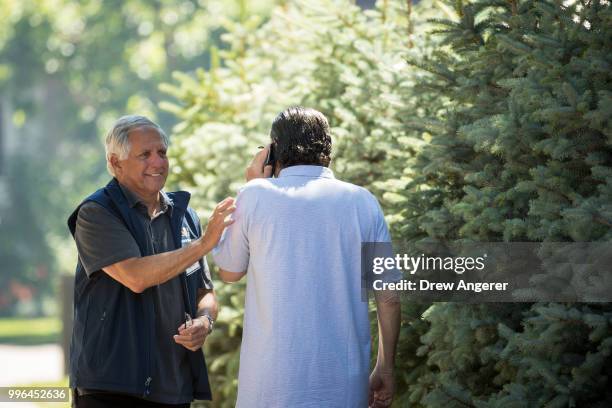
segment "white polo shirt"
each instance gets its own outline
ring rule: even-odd
[[[227,228],[221,241],[213,253],[214,260],[220,268],[230,272],[247,272],[244,328],[241,349],[237,407],[254,408],[342,407],[347,408],[366,407],[370,361],[370,333],[367,302],[362,299],[360,255],[362,242],[390,242],[388,230],[381,210],[374,196],[362,187],[336,180],[331,169],[318,166],[292,166],[281,171],[278,178],[252,180],[243,187],[237,197],[234,224]]]

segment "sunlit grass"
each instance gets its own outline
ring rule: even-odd
[[[62,327],[60,319],[53,317],[48,317],[44,318],[6,318],[0,319],[0,343],[5,344],[16,344],[27,345],[59,342]]]

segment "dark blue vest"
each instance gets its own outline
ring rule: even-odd
[[[88,277],[79,259],[76,270],[74,294],[74,323],[70,351],[70,387],[123,392],[147,397],[156,381],[151,377],[156,357],[155,311],[152,296],[158,287],[150,287],[138,295],[100,270]],[[78,211],[83,204],[90,201],[100,204],[124,223],[138,244],[143,256],[154,255],[147,252],[146,233],[137,221],[137,211],[129,206],[117,180],[113,179],[107,186],[97,191],[83,201],[68,219],[68,226],[74,238]],[[201,232],[197,216],[188,205],[190,193],[180,191],[167,194],[174,204],[170,223],[176,249],[182,246],[181,233],[185,228],[192,239],[199,237]],[[189,352],[195,399],[210,400],[211,395],[207,371],[202,351]],[[200,274],[194,273],[187,277],[184,272],[179,275],[184,292],[185,306],[192,316],[196,315],[197,289],[203,287],[203,280]]]

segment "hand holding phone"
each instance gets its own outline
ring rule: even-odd
[[[260,150],[254,157],[251,163],[247,168],[245,172],[245,177],[247,182],[255,178],[262,178],[271,177],[274,171],[273,164],[269,163],[274,163],[274,155],[270,153],[270,145],[266,146],[259,146]],[[270,164],[273,168],[266,168]]]
[[[272,166],[272,173],[269,177],[274,177],[275,166],[276,162],[275,152],[274,145],[272,142],[269,146],[268,153],[266,160],[264,164],[264,168],[269,165]]]

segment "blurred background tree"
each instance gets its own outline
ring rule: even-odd
[[[176,120],[173,116],[158,109],[157,105],[163,97],[159,90],[159,83],[170,80],[172,70],[188,71],[210,65],[210,46],[224,47],[219,40],[228,21],[239,18],[245,11],[244,1],[126,1],[0,0],[0,157],[0,191],[4,197],[0,204],[0,315],[25,314],[33,315],[50,314],[56,310],[53,294],[58,273],[72,273],[76,256],[72,240],[66,232],[65,219],[80,199],[106,181],[103,136],[114,120],[126,113],[146,114],[170,131]],[[252,3],[248,13],[265,19],[275,2],[271,0]]]

